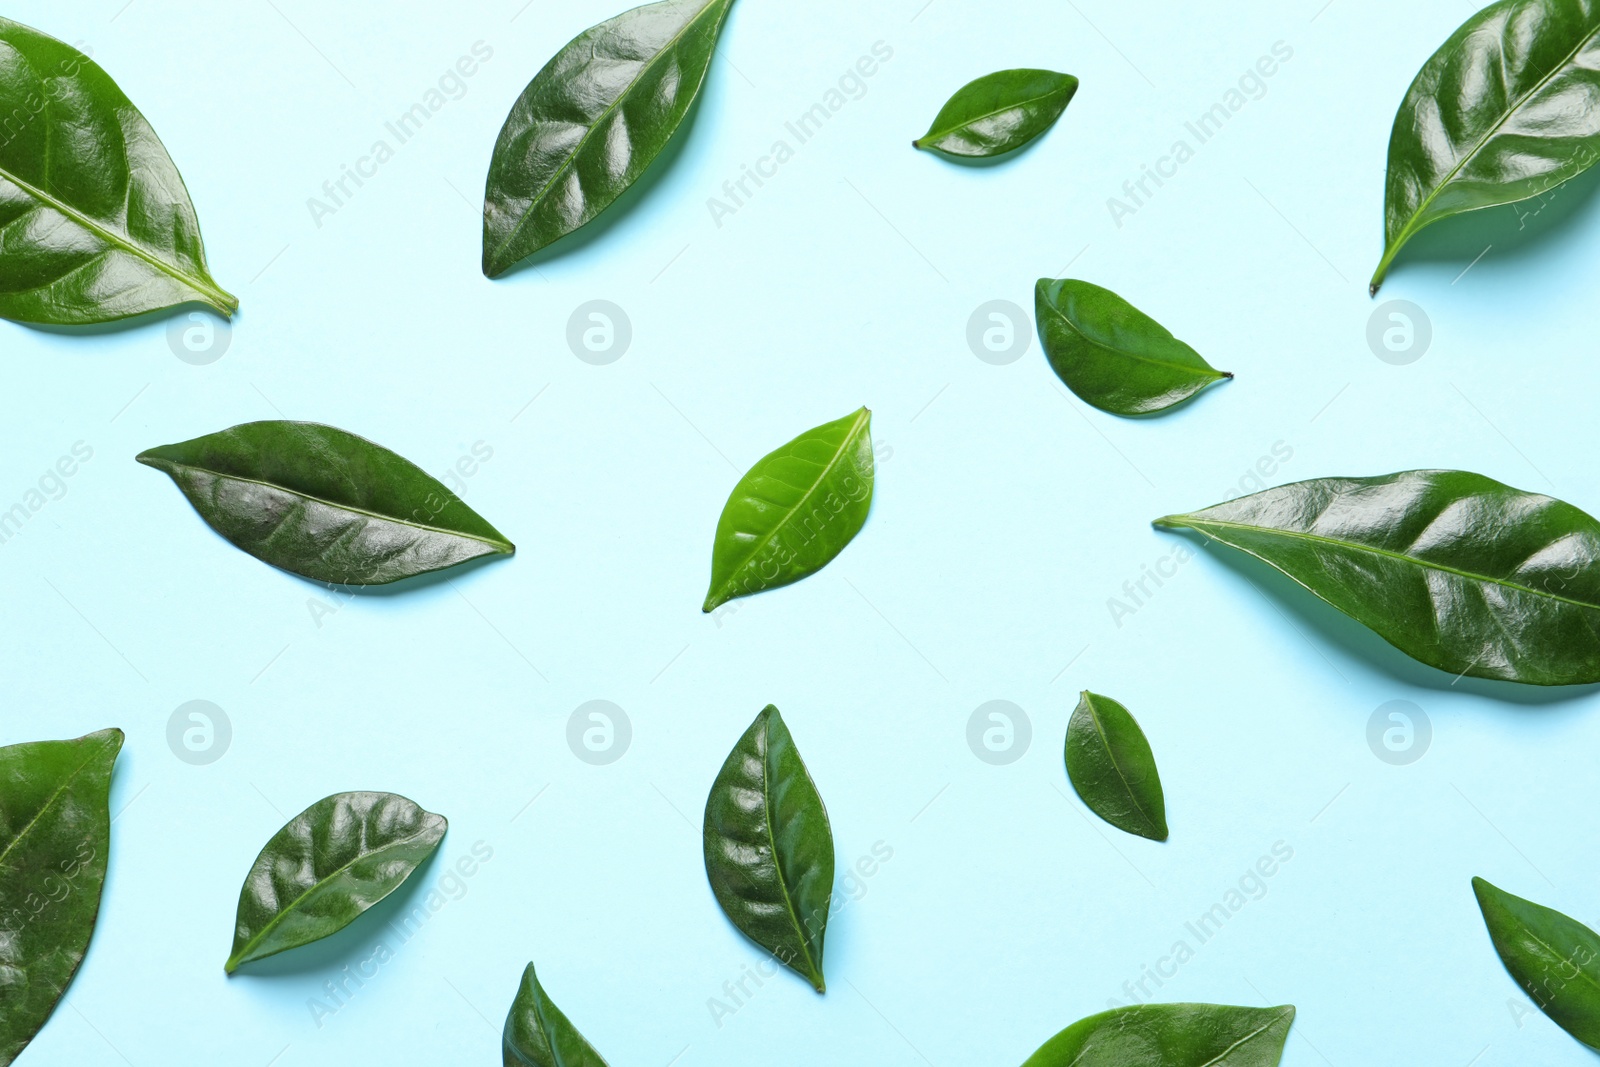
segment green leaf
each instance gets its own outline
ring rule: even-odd
[[[181,176],[149,123],[104,70],[76,48],[14,21],[0,18],[0,267],[0,316],[21,322],[72,325],[106,322],[189,302],[201,302],[228,317],[239,302],[216,284],[207,268],[198,221]]]
[[[1600,682],[1600,523],[1575,507],[1545,496],[1520,491],[1478,474],[1425,469],[1380,477],[1316,479],[1272,489],[1197,512],[1157,519],[1156,526],[1189,528],[1264,561],[1412,657],[1450,673],[1548,686]]]
[[[1015,69],[996,72],[976,79],[957,91],[938,113],[926,135],[912,143],[918,149],[930,149],[952,157],[993,157],[1019,149],[1052,128],[1080,86],[1077,77],[1047,70]]]
[[[824,940],[834,881],[834,845],[826,809],[777,707],[769,705],[762,711],[731,752],[713,784],[706,806],[703,835],[706,870],[715,897],[733,924],[782,963],[809,980],[820,993],[826,991],[822,968]]]
[[[483,241],[483,273],[497,278],[521,260],[593,220],[637,180],[664,149],[691,109],[710,67],[718,37],[733,0],[665,0],[635,8],[586,30],[560,50],[530,82],[509,112],[495,146],[486,182]]]
[[[239,899],[233,946],[224,970],[231,974],[242,964],[314,942],[339,931],[398,888],[432,854],[447,830],[447,820],[398,795],[380,792],[348,792],[330,796],[312,805],[280,829],[260,852],[244,882]]]
[[[871,412],[864,407],[850,415],[810,430],[759,460],[737,483],[720,516],[714,540],[711,583],[702,610],[708,613],[729,600],[790,584],[818,571],[837,556],[865,525],[874,490],[874,465],[870,426]]]
[[[1069,723],[1065,746],[1065,761],[1071,785],[1091,810],[1108,823],[1128,833],[1158,841],[1168,840],[1163,791],[1151,747],[1135,719],[1120,702],[1084,690]]]
[[[1053,370],[1075,395],[1096,408],[1122,417],[1160,412],[1186,400],[1214,382],[1234,376],[1214,369],[1191,347],[1173,337],[1168,330],[1112,292],[1084,281],[1039,279],[1036,286],[1036,316],[1042,345]]]
[[[107,729],[74,740],[25,743],[0,748],[0,1067],[11,1064],[46,1023],[82,962],[96,925],[106,870],[110,836],[109,792],[114,764],[125,738],[121,730]]]
[[[1023,1067],[1277,1067],[1296,1011],[1292,1006],[1261,1008],[1182,1003],[1142,1005],[1112,1010],[1083,1019],[1055,1036],[1024,1063]]]
[[[185,442],[146,450],[136,460],[169,474],[204,520],[236,547],[272,565],[321,582],[355,585],[382,584],[449,567],[484,555],[513,554],[514,545],[443,485],[406,459],[368,440],[332,427],[303,422],[267,421],[244,424]]]
[[[528,963],[503,1029],[503,1067],[606,1067],[606,1062],[548,997],[538,980],[533,963]]]
[[[1600,5],[1590,0],[1499,0],[1469,18],[1422,67],[1399,108],[1390,138],[1385,211],[1385,251],[1370,285],[1375,295],[1400,249],[1423,228],[1451,216],[1537,197],[1588,169],[1600,156],[1600,123],[1596,123],[1594,99],[1600,92]]]
[[[1505,892],[1476,876],[1471,883],[1493,944],[1506,969],[1539,1008],[1559,1026],[1587,1046],[1600,1052],[1600,935],[1566,915]]]

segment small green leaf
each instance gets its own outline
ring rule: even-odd
[[[821,569],[841,552],[865,525],[874,488],[874,465],[870,426],[871,412],[863,407],[853,414],[812,429],[758,461],[737,483],[720,516],[714,541],[711,584],[702,608],[707,613],[729,600],[793,583]]]
[[[1036,316],[1042,345],[1053,370],[1075,395],[1096,408],[1122,417],[1161,412],[1191,397],[1213,383],[1234,376],[1214,369],[1196,351],[1116,294],[1085,281],[1040,279],[1036,286]]]
[[[83,960],[96,925],[106,871],[110,840],[109,792],[115,761],[125,739],[121,729],[106,729],[74,740],[36,742],[0,747],[0,1067],[9,1067],[46,1023]]]
[[[1126,832],[1161,842],[1168,838],[1163,791],[1150,745],[1134,717],[1117,701],[1084,690],[1069,723],[1065,747],[1065,761],[1070,781],[1083,802],[1105,821]]]
[[[348,792],[323,798],[290,821],[269,840],[251,867],[240,893],[232,952],[224,968],[230,975],[242,964],[320,940],[342,929],[398,888],[432,854],[447,830],[445,817],[428,812],[400,795],[378,792]]]
[[[931,149],[953,157],[991,157],[1014,151],[1042,135],[1054,125],[1080,86],[1075,76],[1045,70],[1016,69],[996,72],[974,80],[955,93],[939,112],[926,135],[912,143],[919,149]]]
[[[1116,1009],[1083,1019],[1050,1039],[1022,1067],[1278,1067],[1295,1013],[1294,1006],[1258,1008],[1182,1003],[1178,1004],[1152,1004]]]
[[[204,303],[226,317],[238,307],[238,299],[221,289],[209,273],[197,218],[181,176],[150,124],[103,69],[78,49],[20,23],[0,17],[0,233],[0,316],[22,322],[67,325],[101,323],[190,302]]]
[[[733,924],[782,963],[808,979],[820,993],[826,991],[822,968],[824,941],[834,882],[834,845],[826,809],[778,709],[770,705],[760,713],[727,758],[708,796],[703,832],[706,869],[715,897]]]
[[[713,59],[719,34],[734,0],[663,0],[632,9],[585,31],[562,48],[531,81],[510,110],[496,143],[487,177],[483,225],[483,273],[496,278],[528,256],[593,220],[627,190],[662,152],[691,109]]]
[[[1423,470],[1378,477],[1317,479],[1274,488],[1193,513],[1156,519],[1157,527],[1187,528],[1260,559],[1412,657],[1448,673],[1542,685],[1584,684],[1600,681],[1600,523],[1573,506],[1545,496],[1520,491],[1475,473]]]
[[[1476,876],[1471,883],[1494,947],[1506,969],[1538,1007],[1559,1026],[1588,1047],[1600,1051],[1600,935],[1566,915],[1505,892]]]
[[[606,1062],[548,997],[538,980],[533,963],[528,963],[503,1029],[503,1067],[607,1067]]]
[[[515,547],[444,485],[401,456],[354,434],[310,422],[265,421],[245,424],[184,442],[146,450],[136,460],[169,474],[204,520],[236,547],[272,565],[321,582],[355,585],[383,584],[448,567],[482,556],[513,554]]]

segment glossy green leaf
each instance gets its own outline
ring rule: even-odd
[[[548,997],[537,977],[533,963],[528,963],[503,1029],[503,1067],[606,1067],[606,1062]]]
[[[1168,839],[1163,792],[1152,750],[1141,728],[1125,706],[1109,698],[1084,691],[1069,723],[1065,746],[1065,762],[1071,783],[1083,802],[1102,819],[1125,832],[1158,841]]]
[[[1600,157],[1600,35],[1600,4],[1593,0],[1499,0],[1470,17],[1423,66],[1398,109],[1389,146],[1385,212],[1385,251],[1370,285],[1375,295],[1400,249],[1422,229],[1445,218],[1480,209],[1514,203],[1543,194],[1587,169]]]
[[[181,176],[149,123],[104,70],[76,48],[14,21],[0,18],[0,316],[21,322],[74,325],[105,322],[189,302],[202,302],[227,317],[239,302],[217,285],[207,268],[198,221]]]
[[[1268,563],[1326,602],[1375,631],[1406,654],[1449,673],[1543,685],[1600,682],[1600,524],[1577,508],[1546,496],[1516,490],[1479,474],[1425,469],[1380,477],[1319,479],[1278,487],[1194,513],[1158,519],[1156,526],[1189,528]]]
[[[1586,1045],[1600,1052],[1600,935],[1566,915],[1505,892],[1478,877],[1471,882],[1494,947],[1507,970],[1538,1007],[1558,1025]]]
[[[844,549],[866,523],[874,487],[874,462],[870,428],[871,412],[864,407],[847,417],[813,428],[760,460],[739,480],[723,509],[715,535],[710,586],[702,608],[708,613],[727,601],[793,583],[821,569]]]
[[[586,30],[560,50],[531,81],[511,109],[495,146],[486,183],[483,241],[483,273],[495,278],[528,256],[593,220],[631,186],[661,153],[690,110],[708,72],[720,31],[734,0],[663,0],[633,9]]]
[[[1160,412],[1186,400],[1214,382],[1234,377],[1231,373],[1216,371],[1191,347],[1173,336],[1168,330],[1112,292],[1084,281],[1039,279],[1036,286],[1036,318],[1043,348],[1053,370],[1075,395],[1096,408],[1122,417]]]
[[[823,951],[834,878],[834,845],[826,809],[777,707],[769,705],[762,711],[731,752],[713,784],[706,806],[703,835],[706,870],[716,899],[737,928],[823,992]]]
[[[954,157],[994,157],[1021,148],[1053,127],[1078,89],[1079,80],[1073,76],[1046,70],[1015,69],[996,72],[976,79],[957,91],[936,115],[926,135],[912,143],[916,148],[933,150]]]
[[[400,887],[436,848],[447,830],[446,818],[426,811],[405,797],[383,792],[346,792],[322,799],[294,818],[271,838],[255,860],[240,892],[232,951],[224,967],[231,975],[240,965],[314,942],[337,932]]]
[[[83,960],[96,925],[108,859],[110,831],[109,793],[114,765],[125,738],[121,730],[106,729],[75,740],[28,743],[0,747],[0,1067],[11,1064],[46,1023]]]
[[[401,456],[360,437],[332,427],[303,422],[267,421],[244,424],[184,442],[146,450],[137,459],[170,475],[204,520],[233,545],[268,563],[319,582],[356,585],[382,584],[449,567],[482,556],[514,553],[514,546],[444,485]]]
[[[1079,1021],[1047,1042],[1024,1063],[1023,1067],[1276,1067],[1280,1062],[1296,1009],[1291,1006],[1260,1008],[1181,1003],[1140,1005],[1108,1011]]]

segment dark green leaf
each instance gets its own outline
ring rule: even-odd
[[[1494,947],[1509,973],[1544,1013],[1576,1039],[1600,1051],[1600,935],[1565,915],[1502,891],[1480,878],[1473,878],[1472,885]]]
[[[1266,562],[1414,658],[1449,673],[1543,685],[1600,682],[1600,524],[1575,507],[1545,496],[1518,491],[1481,475],[1455,471],[1413,471],[1381,477],[1316,479],[1275,488],[1191,514],[1158,519],[1156,526],[1190,528]]]
[[[1042,135],[1054,125],[1080,86],[1077,77],[1045,70],[1016,69],[997,72],[978,78],[957,91],[938,113],[926,135],[912,143],[919,149],[930,149],[954,157],[991,157],[1014,151]]]
[[[606,1062],[548,997],[538,980],[533,964],[528,963],[503,1029],[503,1067],[606,1067]]]
[[[357,585],[382,584],[449,567],[481,556],[514,553],[513,545],[445,486],[402,457],[363,438],[332,427],[303,422],[267,421],[245,424],[185,442],[149,449],[136,459],[169,474],[205,521],[235,546],[268,563],[321,582]]]
[[[1036,315],[1041,342],[1053,370],[1075,395],[1096,408],[1116,415],[1131,416],[1160,412],[1189,398],[1213,382],[1234,377],[1211,367],[1197,352],[1116,294],[1084,281],[1039,279],[1036,286]]]
[[[1292,1006],[1261,1008],[1182,1003],[1142,1005],[1112,1010],[1082,1020],[1056,1035],[1024,1063],[1023,1067],[1277,1067],[1296,1011]]]
[[[1600,85],[1600,6],[1592,0],[1499,0],[1470,17],[1423,66],[1398,110],[1389,145],[1385,219],[1385,250],[1370,287],[1375,295],[1398,251],[1423,228],[1453,215],[1533,198],[1578,175],[1600,158],[1600,130],[1595,103]]]
[[[227,317],[239,303],[214,282],[207,268],[198,221],[181,177],[149,123],[101,68],[77,49],[21,24],[0,17],[0,316],[22,322],[76,325],[109,321],[189,302],[202,302]]]
[[[759,460],[737,483],[719,519],[714,543],[711,582],[702,610],[708,613],[729,600],[790,584],[819,570],[837,556],[865,525],[874,489],[874,468],[869,409],[863,408],[845,418],[816,427]]]
[[[432,854],[447,830],[446,818],[426,811],[405,797],[383,792],[347,792],[322,799],[294,818],[272,837],[255,860],[240,893],[232,952],[224,968],[231,974],[242,964],[320,940],[345,927],[395,890]]]
[[[1163,792],[1151,747],[1133,716],[1118,701],[1085,691],[1069,723],[1065,747],[1065,762],[1072,786],[1086,805],[1105,821],[1126,832],[1158,841],[1168,839]]]
[[[638,179],[665,147],[691,108],[709,69],[719,33],[734,0],[664,0],[627,11],[582,33],[557,53],[527,86],[511,110],[497,140],[487,177],[484,215],[483,272],[497,278],[526,257],[593,220]]]
[[[0,1067],[11,1064],[46,1023],[82,961],[96,925],[106,870],[110,832],[109,793],[114,763],[125,738],[121,730],[106,729],[75,740],[26,743],[0,748]]]
[[[720,771],[708,797],[703,831],[706,871],[717,901],[736,927],[823,992],[825,985],[822,969],[824,938],[834,882],[834,846],[826,809],[778,710],[769,704],[740,739]]]

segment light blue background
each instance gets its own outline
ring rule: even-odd
[[[739,0],[688,136],[622,214],[498,284],[479,274],[479,202],[490,146],[515,95],[557,47],[616,10],[616,0],[375,4],[20,0],[8,15],[85,44],[151,120],[188,180],[216,277],[243,302],[226,356],[204,367],[174,358],[162,319],[90,337],[4,325],[3,508],[80,439],[95,455],[0,552],[8,743],[124,727],[111,874],[90,958],[23,1064],[306,1066],[364,1062],[497,1064],[500,1022],[530,957],[560,1004],[616,1067],[809,1062],[947,1067],[1018,1063],[1057,1029],[1106,1006],[1279,841],[1295,858],[1159,991],[1160,999],[1299,1005],[1285,1064],[1587,1065],[1592,1056],[1527,1005],[1492,953],[1468,887],[1474,873],[1594,923],[1600,916],[1591,815],[1600,804],[1593,692],[1536,693],[1449,678],[1419,667],[1261,571],[1202,552],[1118,627],[1106,601],[1184,543],[1148,520],[1226,497],[1275,445],[1293,452],[1269,481],[1455,466],[1600,509],[1594,446],[1593,297],[1600,285],[1600,215],[1583,179],[1524,228],[1510,208],[1428,234],[1403,256],[1381,298],[1412,299],[1432,318],[1432,348],[1408,367],[1380,362],[1366,344],[1389,124],[1412,75],[1472,4],[1239,0],[1224,11],[1144,0],[996,4],[961,0],[804,4]],[[336,598],[231,549],[134,453],[245,421],[282,416],[333,423],[388,445],[440,476],[478,441],[494,450],[462,495],[520,546],[516,557],[412,588]],[[884,842],[894,853],[829,928],[826,998],[782,975],[717,1026],[707,1004],[760,956],[719,914],[702,874],[698,825],[706,788],[734,740],[767,701],[782,707],[830,809],[841,868]],[[324,945],[224,979],[237,888],[259,847],[285,819],[328,792],[361,788],[401,791],[452,821],[438,858],[401,897],[414,906],[481,840],[494,856],[340,1011],[317,1026],[306,1003],[329,977],[395,939],[380,914]],[[710,619],[700,613],[715,517],[738,474],[773,446],[867,403],[881,457],[874,513],[863,535],[819,576]],[[1130,423],[1091,411],[1063,391],[1038,352],[996,367],[968,349],[967,317],[987,300],[1031,306],[1033,280],[1068,266],[1148,310],[1237,378],[1168,418]],[[1115,694],[1139,715],[1160,760],[1174,836],[1155,846],[1091,821],[1066,784],[1059,746],[1078,689]],[[979,73],[1029,64],[1075,72],[1084,86],[1057,129],[1025,155],[994,168],[961,168],[909,148],[947,95]],[[306,205],[479,40],[494,56],[356,196],[316,226]],[[716,225],[705,204],[881,40],[894,56],[739,212]],[[1114,224],[1106,204],[1280,40],[1294,56],[1137,214]],[[610,767],[582,763],[566,745],[567,717],[589,699],[615,700],[632,718],[633,746]],[[192,698],[224,707],[235,737],[219,763],[190,767],[167,749],[167,718]],[[1410,767],[1380,762],[1365,740],[1369,716],[1389,700],[1411,700],[1432,720],[1433,746]],[[635,335],[622,360],[593,367],[568,350],[567,318],[592,298],[625,307]],[[972,710],[1000,698],[1027,710],[1034,741],[1012,766],[980,763],[965,740]]]

